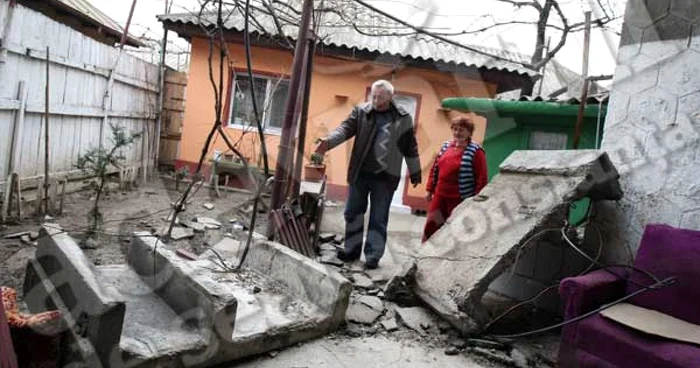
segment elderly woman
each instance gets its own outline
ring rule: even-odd
[[[488,179],[485,153],[481,146],[471,141],[474,130],[474,123],[467,117],[458,117],[451,122],[451,129],[453,136],[453,140],[444,142],[432,166],[427,185],[427,194],[426,198],[430,203],[422,240],[424,242],[443,225],[454,209],[463,200],[478,194],[487,183]]]

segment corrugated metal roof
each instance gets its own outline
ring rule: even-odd
[[[547,64],[545,68],[542,72],[541,78],[536,81],[533,91],[541,96],[550,96],[554,94],[556,99],[560,100],[564,100],[573,98],[578,99],[581,93],[582,87],[582,78],[580,74],[564,66],[552,58]],[[599,94],[608,92],[608,89],[593,81],[589,83],[589,95]],[[520,95],[520,89],[501,93],[497,96],[502,99],[518,99]]]
[[[479,46],[470,46],[475,49],[495,55],[499,58],[497,58],[441,42],[424,35],[397,36],[391,35],[368,35],[347,24],[325,24],[317,31],[323,45],[338,47],[344,47],[364,51],[383,53],[426,61],[450,63],[489,69],[494,69],[532,76],[539,74],[515,62],[507,61],[500,58],[526,62],[522,55],[505,51],[486,48]],[[158,16],[160,21],[196,25],[211,26],[216,24],[216,15],[211,13],[204,14],[200,17],[196,14],[187,13],[164,15]],[[252,33],[272,35],[279,35],[273,19],[270,15],[258,10],[252,12],[256,22],[250,22],[249,26]],[[239,12],[235,11],[225,20],[225,29],[242,32],[244,28],[244,18]],[[285,37],[292,39],[296,39],[298,32],[298,26],[285,23],[281,27]],[[384,21],[381,25],[386,26]]]
[[[52,7],[60,9],[65,12],[81,18],[84,23],[91,23],[96,26],[102,27],[104,32],[116,38],[121,38],[123,31],[122,27],[114,20],[98,9],[87,0],[22,0],[19,1],[42,12],[42,6],[33,6],[33,3],[43,3]],[[127,38],[127,44],[133,46],[145,46],[145,44],[130,34]]]

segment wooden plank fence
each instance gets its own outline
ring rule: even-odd
[[[154,167],[157,143],[156,130],[159,67],[125,53],[118,59],[119,49],[98,42],[63,24],[18,4],[12,10],[7,0],[0,0],[0,94],[0,184],[4,185],[14,171],[18,174],[23,187],[42,180],[44,166],[44,121],[46,73],[46,50],[48,46],[50,84],[49,105],[49,158],[50,174],[54,179],[81,176],[75,167],[78,157],[91,147],[111,146],[109,123],[123,126],[130,132],[143,135],[136,143],[121,153],[126,157],[125,168],[141,170],[142,175]],[[110,92],[106,91],[110,74],[114,72],[114,83]]]

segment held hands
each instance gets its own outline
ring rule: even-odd
[[[428,192],[425,198],[428,202],[431,202],[433,197],[433,193]]]

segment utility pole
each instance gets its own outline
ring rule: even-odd
[[[304,0],[298,35],[295,48],[289,91],[285,104],[285,116],[283,122],[279,149],[274,176],[274,184],[271,201],[271,210],[279,209],[284,201],[285,191],[285,179],[288,175],[288,171],[293,170],[287,163],[292,161],[291,157],[294,157],[294,147],[292,147],[293,136],[295,132],[294,125],[296,119],[299,111],[295,108],[297,104],[299,90],[303,76],[303,65],[305,60],[309,29],[310,22],[313,9],[313,0]],[[268,221],[267,237],[271,239],[274,235],[275,231],[275,225],[274,221]]]
[[[589,82],[588,73],[589,51],[590,43],[591,19],[591,12],[587,11],[585,15],[584,46],[582,70],[582,85],[581,98],[575,129],[573,144],[572,148],[577,150],[580,140],[581,132],[586,104],[586,101],[588,97]]]

